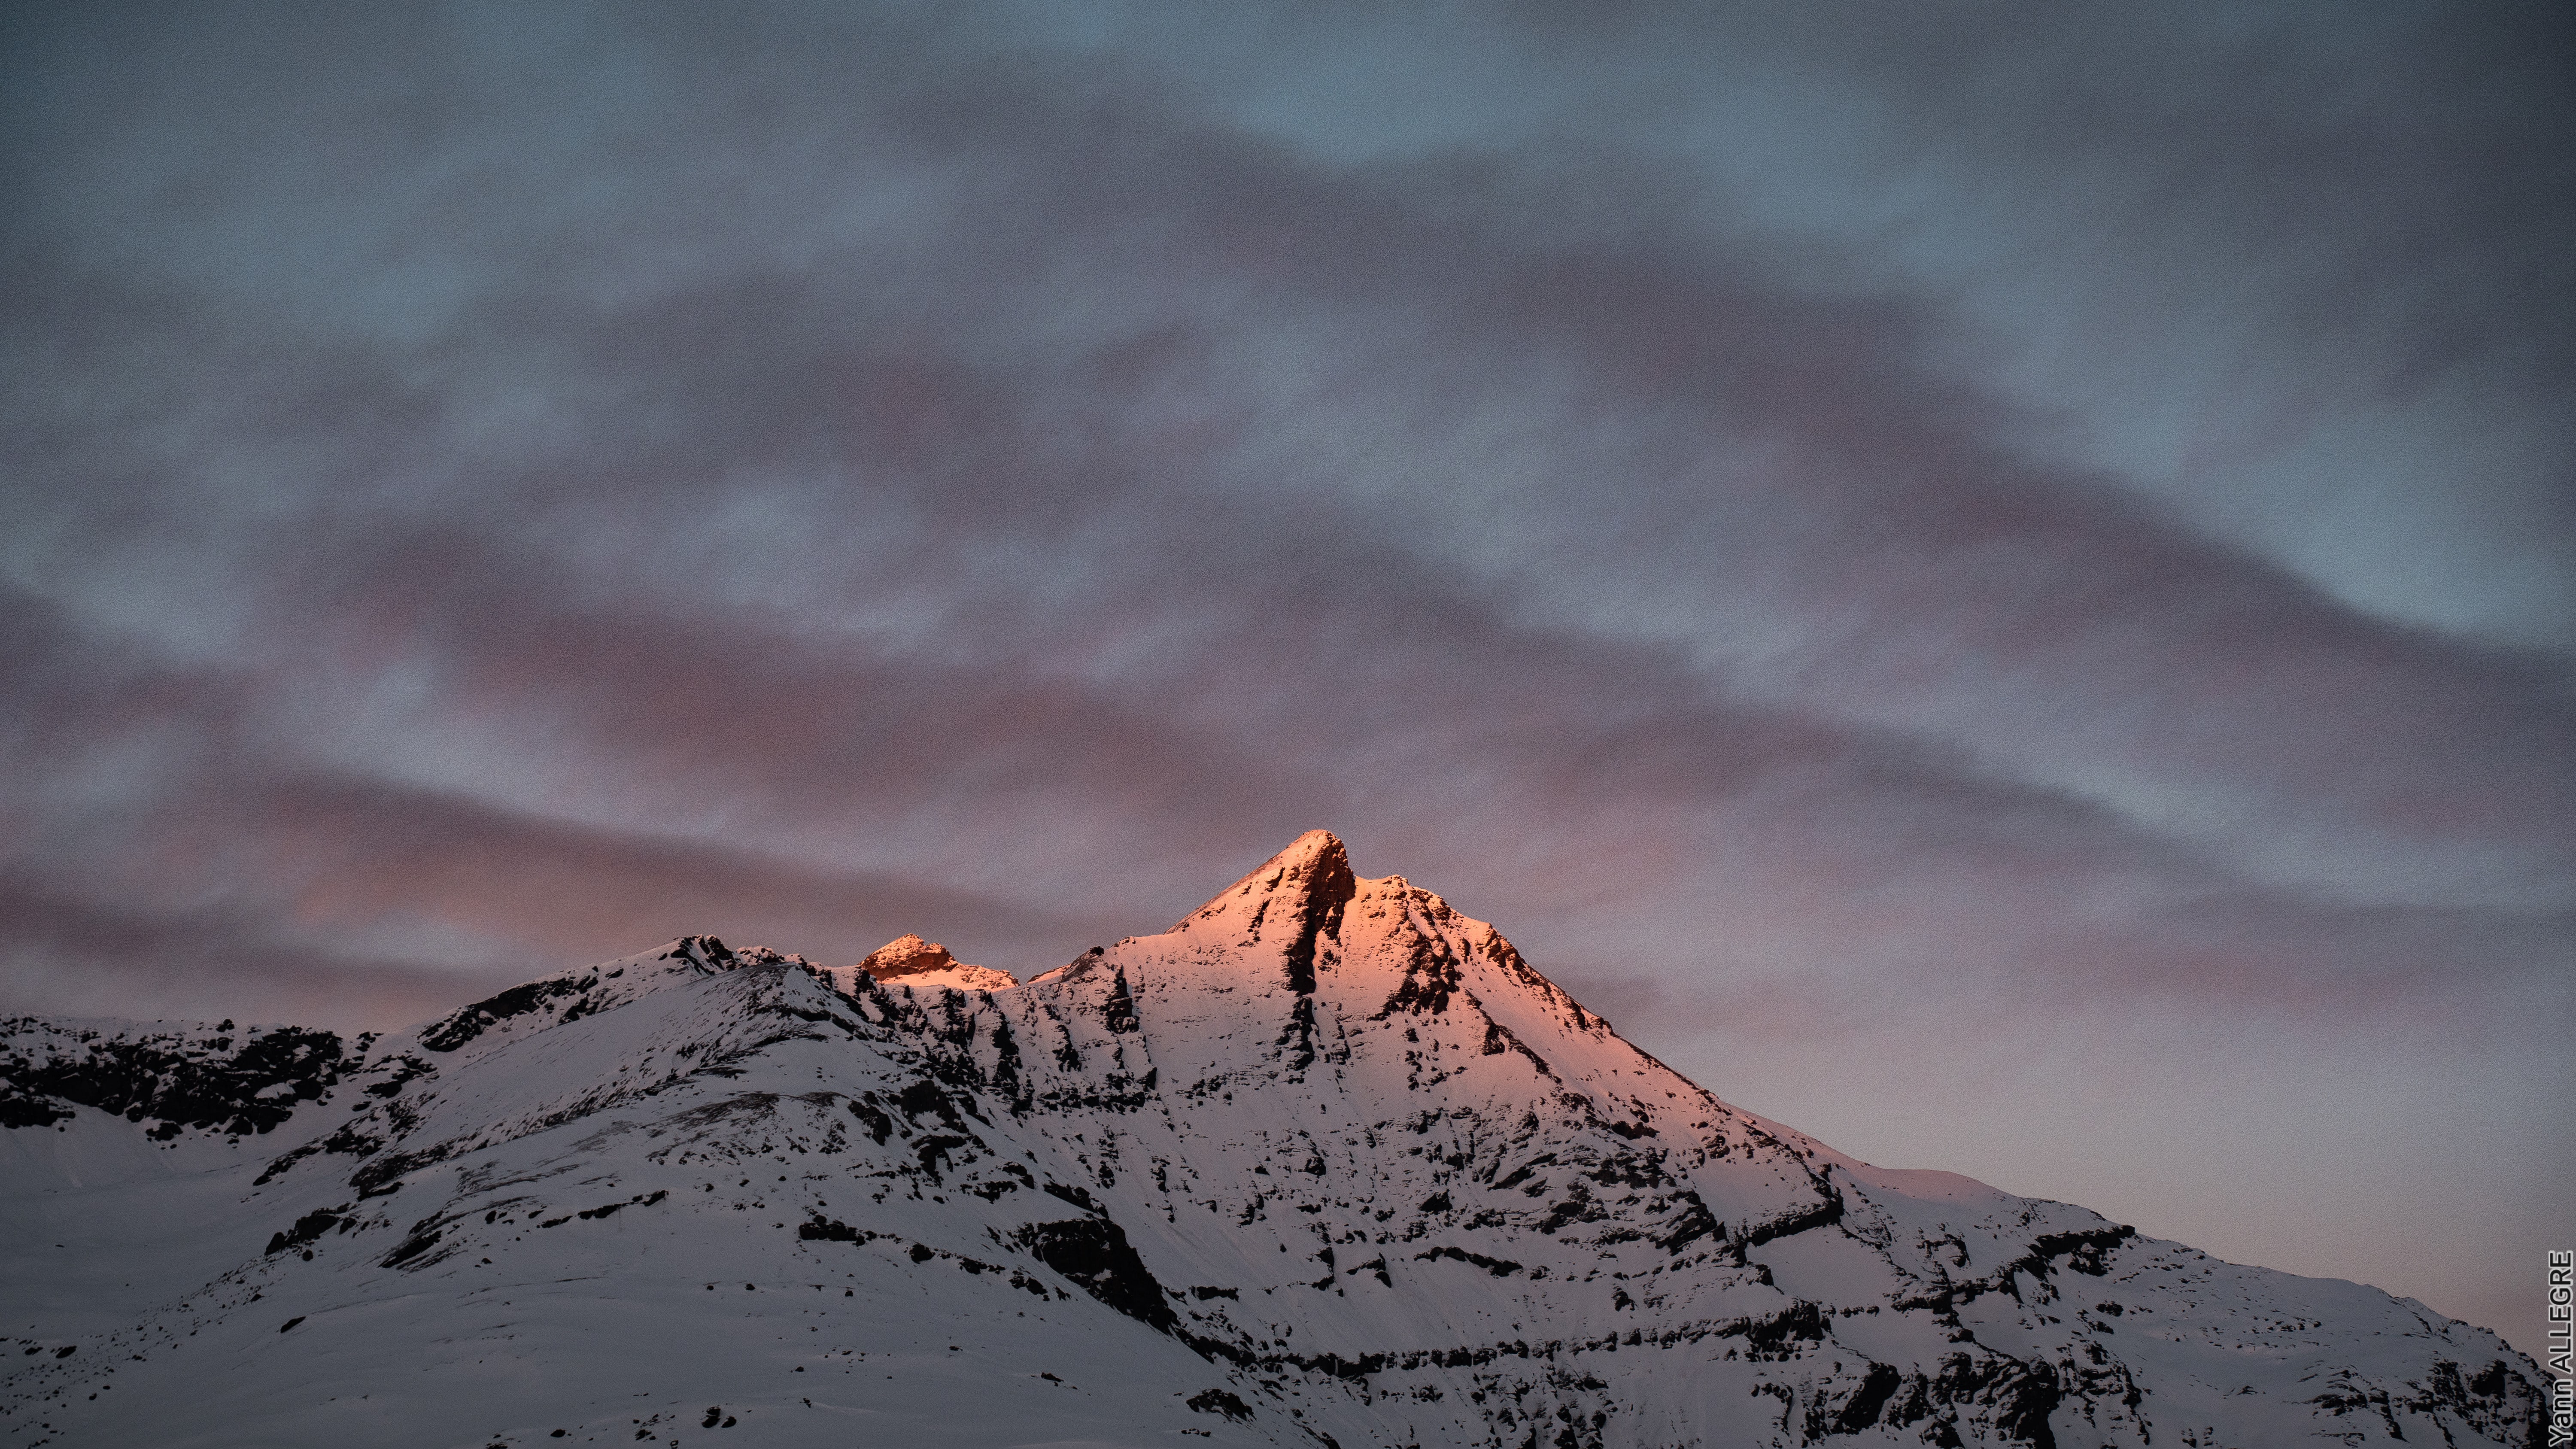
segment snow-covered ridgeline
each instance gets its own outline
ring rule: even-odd
[[[2227,1265],[2065,1205],[2016,1198],[1949,1174],[1879,1170],[1725,1104],[1634,1048],[1528,965],[1501,935],[1399,877],[1358,879],[1334,837],[1314,831],[1160,935],[1130,938],[1019,985],[911,936],[838,970],[692,936],[658,951],[540,979],[390,1038],[8,1023],[1,1262],[21,1344],[0,1408],[5,1443],[673,1441],[752,1427],[781,1442],[1221,1441],[1282,1444],[1717,1445],[1854,1441],[2055,1443],[2538,1442],[2537,1369],[2490,1334],[2366,1288]]]

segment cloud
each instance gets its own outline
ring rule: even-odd
[[[1439,887],[1688,1069],[1866,1136],[1875,1120],[1822,1084],[1902,1069],[1972,1097],[1975,1063],[2032,1061],[2036,1092],[2276,1047],[2285,1073],[2388,1054],[2434,1093],[2439,1061],[2540,1058],[2576,905],[2576,775],[2567,644],[2565,157],[2542,14],[2108,18],[1990,7],[1923,16],[1503,10],[1438,20],[1337,7],[776,7],[713,12],[59,8],[13,18],[0,262],[0,912],[0,1000],[19,1008],[293,1014],[386,1026],[502,980],[703,929],[841,960],[908,929],[1015,968],[1160,925],[1306,827],[1340,830],[1360,865]],[[1938,1127],[1969,1169],[1989,1138]]]

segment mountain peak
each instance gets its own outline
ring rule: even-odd
[[[929,971],[946,969],[958,964],[952,954],[941,944],[927,941],[917,934],[906,933],[871,952],[859,965],[879,980]]]
[[[1358,884],[1342,841],[1329,830],[1308,831],[1174,925],[1171,932],[1258,939],[1267,925],[1273,929],[1293,919],[1297,934],[1310,943],[1318,930],[1337,924],[1341,907],[1356,895]]]
[[[908,932],[869,954],[855,969],[881,982],[910,986],[953,986],[966,989],[999,990],[1018,986],[1018,979],[1007,971],[959,962],[944,946]]]

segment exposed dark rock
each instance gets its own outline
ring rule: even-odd
[[[1872,1363],[1860,1387],[1835,1415],[1835,1432],[1846,1434],[1856,1433],[1876,1422],[1881,1412],[1903,1381],[1903,1376],[1891,1365]]]
[[[1253,1410],[1240,1397],[1229,1391],[1221,1389],[1209,1389],[1186,1399],[1187,1406],[1195,1412],[1218,1414],[1235,1422],[1249,1422],[1254,1416]]]
[[[41,1096],[21,1093],[6,1083],[0,1083],[0,1128],[44,1127],[70,1118],[73,1114],[67,1107]]]
[[[1161,1284],[1154,1278],[1117,1224],[1103,1217],[1026,1225],[1013,1234],[1013,1241],[1041,1263],[1071,1281],[1106,1306],[1168,1333],[1178,1326]]]
[[[432,1249],[441,1241],[442,1233],[434,1228],[416,1228],[412,1234],[380,1260],[381,1266],[389,1268],[400,1267]]]
[[[1523,1271],[1523,1265],[1517,1262],[1499,1259],[1451,1246],[1441,1246],[1415,1255],[1416,1261],[1450,1259],[1467,1263],[1483,1268],[1493,1275],[1500,1277]]]
[[[271,1255],[302,1247],[315,1241],[324,1233],[335,1227],[345,1228],[349,1220],[345,1216],[347,1209],[345,1205],[339,1208],[319,1209],[300,1218],[288,1229],[273,1235],[264,1252]]]
[[[23,1019],[7,1024],[21,1029],[21,1049],[0,1065],[0,1127],[43,1127],[67,1117],[63,1103],[91,1106],[134,1122],[156,1121],[148,1135],[163,1141],[188,1128],[245,1136],[269,1131],[338,1082],[347,1062],[343,1041],[336,1033],[288,1027],[257,1033],[236,1044],[231,1036],[193,1037],[178,1032],[129,1037],[70,1031]],[[45,1055],[28,1055],[26,1045],[38,1046]]]
[[[1136,1032],[1141,1026],[1123,968],[1114,977],[1112,990],[1103,1003],[1103,1013],[1106,1030],[1114,1034],[1127,1034]]]
[[[497,1023],[544,1009],[556,1001],[580,996],[599,981],[595,972],[586,977],[547,979],[514,987],[458,1010],[422,1032],[419,1043],[428,1051],[444,1053],[463,1047]]]

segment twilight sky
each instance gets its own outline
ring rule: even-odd
[[[1630,1036],[1722,1095],[1882,1164],[1956,1169],[2253,1263],[2373,1282],[2538,1347],[2541,1249],[2563,1245],[2576,1134],[2576,11],[2514,6],[1233,6],[1228,5],[14,6],[0,52],[0,1010],[401,1025],[513,980],[704,930],[844,964],[906,929],[1023,974],[1168,922],[1307,827],[1339,831],[1363,874],[1403,873],[1487,920]]]

